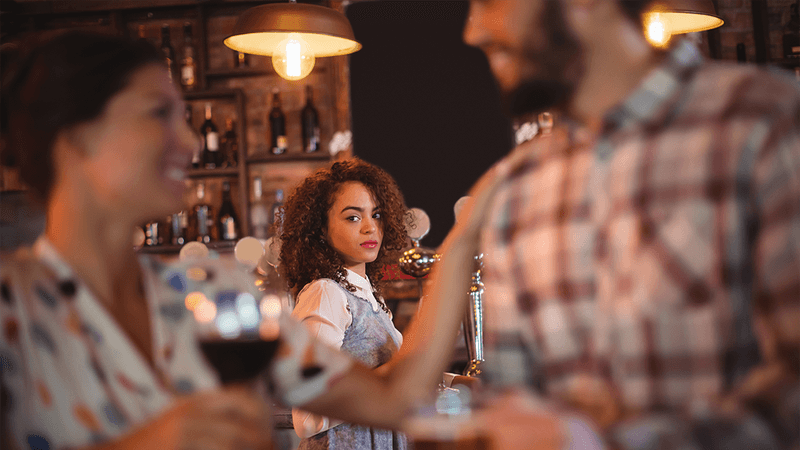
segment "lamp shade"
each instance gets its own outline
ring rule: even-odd
[[[289,39],[290,35],[299,36],[308,44],[310,53],[317,57],[343,55],[355,52],[362,47],[355,39],[351,25],[344,14],[327,7],[292,2],[267,4],[254,7],[247,10],[239,16],[232,35],[224,39],[224,44],[231,49],[246,53],[271,56],[283,41]]]
[[[658,15],[660,20],[663,24],[666,32],[671,35],[710,30],[721,26],[724,22],[716,13],[712,0],[655,0],[645,15],[645,21],[648,22],[653,15]]]

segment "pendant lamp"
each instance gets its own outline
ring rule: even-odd
[[[724,22],[716,13],[712,0],[655,0],[643,17],[646,37],[652,44],[661,47],[665,47],[673,35],[710,30],[722,26]]]
[[[240,52],[259,55],[271,56],[274,69],[279,75],[288,80],[299,80],[308,75],[313,68],[317,57],[344,55],[358,51],[362,46],[355,39],[351,25],[345,15],[328,7],[292,2],[265,4],[248,9],[239,16],[232,35],[223,40],[226,46]]]

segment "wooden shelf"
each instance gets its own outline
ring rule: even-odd
[[[140,253],[155,254],[175,254],[179,253],[183,245],[177,245],[167,244],[169,245],[149,246],[142,246],[136,250]],[[228,252],[233,251],[237,241],[215,241],[205,244],[209,250],[213,250],[219,252]]]
[[[248,164],[259,163],[295,162],[298,161],[328,161],[332,159],[331,155],[328,152],[322,151],[311,153],[286,153],[279,155],[263,152],[254,154],[247,157],[246,161]]]
[[[276,75],[275,71],[271,69],[267,69],[256,67],[247,67],[243,68],[213,69],[206,70],[205,74],[207,78],[219,78],[242,77]]]
[[[233,168],[205,169],[191,169],[186,172],[187,178],[194,179],[200,178],[223,177],[239,177],[239,170],[238,166]]]
[[[186,100],[193,100],[216,99],[222,98],[223,99],[236,99],[237,97],[242,95],[241,90],[237,89],[214,89],[210,90],[201,90],[184,92],[184,96]]]
[[[267,68],[257,67],[246,67],[242,68],[233,68],[209,69],[205,71],[205,76],[208,78],[230,78],[243,77],[266,76],[277,76],[277,74],[272,67]],[[313,68],[312,73],[325,73],[325,65],[317,65]]]

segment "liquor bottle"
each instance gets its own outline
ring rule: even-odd
[[[273,106],[269,114],[269,121],[271,133],[271,153],[276,154],[282,154],[286,152],[288,144],[288,140],[286,134],[286,130],[285,117],[281,107],[280,95],[278,91],[274,89],[272,103]]]
[[[783,32],[783,38],[782,38],[784,58],[797,61],[800,57],[800,13],[798,10],[800,7],[800,2],[796,2],[790,6],[790,19],[785,26]]]
[[[225,160],[222,164],[223,167],[236,167],[238,162],[239,141],[235,129],[235,121],[229,117],[226,121],[226,130],[221,139],[221,146],[223,150],[223,156]]]
[[[196,193],[198,201],[193,208],[192,220],[195,233],[195,239],[200,242],[207,243],[211,241],[213,226],[213,210],[211,206],[205,203],[205,186],[204,182],[197,182]]]
[[[186,243],[188,230],[188,216],[187,211],[183,210],[179,212],[172,214],[169,219],[171,235],[171,243],[175,245],[182,245]]]
[[[198,169],[201,167],[202,159],[202,153],[201,155],[202,148],[198,145],[193,151],[191,162],[191,169]],[[191,104],[186,103],[185,108],[185,118],[190,129],[194,130],[193,121],[193,110]]]
[[[174,83],[177,78],[176,74],[177,68],[174,51],[171,44],[170,27],[168,24],[163,24],[161,31],[161,49],[167,64],[167,68],[170,79],[170,81]]]
[[[203,137],[203,167],[206,169],[216,169],[219,165],[219,139],[218,130],[212,119],[211,102],[205,104],[205,120],[201,126],[200,132]]]
[[[146,26],[142,24],[138,26],[138,40],[146,42],[148,41],[146,37],[146,32],[145,34]]]
[[[231,198],[230,188],[230,184],[228,181],[224,181],[222,185],[222,203],[219,210],[218,223],[219,236],[220,240],[228,241],[235,240],[238,238],[239,219],[235,212]]]
[[[185,91],[186,90],[193,90],[196,86],[196,62],[194,57],[194,53],[192,29],[191,23],[187,22],[183,26],[184,32],[184,39],[183,52],[181,64],[181,83]]]
[[[737,59],[738,63],[746,63],[746,47],[744,43],[738,43],[736,47]]]
[[[306,85],[306,103],[302,111],[302,133],[303,151],[309,153],[319,151],[320,141],[320,132],[318,114],[316,109],[313,104],[313,89],[311,85]]]
[[[250,211],[251,217],[251,226],[253,237],[264,240],[269,237],[270,220],[266,205],[264,203],[262,185],[262,181],[260,177],[254,177],[253,183],[254,195],[254,201]]]
[[[161,231],[161,224],[157,221],[153,220],[145,224],[145,246],[157,246],[163,244],[163,239]]]
[[[281,227],[276,227],[275,225],[281,222],[283,215],[282,209],[283,205],[283,189],[278,189],[275,194],[275,202],[271,205],[270,224],[270,230],[275,232],[276,236],[281,234]]]
[[[234,66],[236,68],[241,68],[249,66],[249,55],[246,53],[233,50]]]

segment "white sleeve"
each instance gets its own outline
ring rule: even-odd
[[[319,279],[306,286],[297,296],[296,305],[292,313],[292,317],[304,324],[309,331],[312,337],[333,347],[340,348],[343,342],[345,332],[352,322],[352,316],[348,309],[347,297],[335,281],[325,279]]]
[[[306,326],[312,337],[337,349],[341,348],[345,332],[352,322],[352,316],[347,307],[347,297],[333,280],[321,279],[315,281],[306,287],[298,294],[292,316]],[[316,415],[294,407],[292,413],[293,424],[295,431],[299,437],[306,438],[327,430],[343,422],[329,419],[328,417]]]

